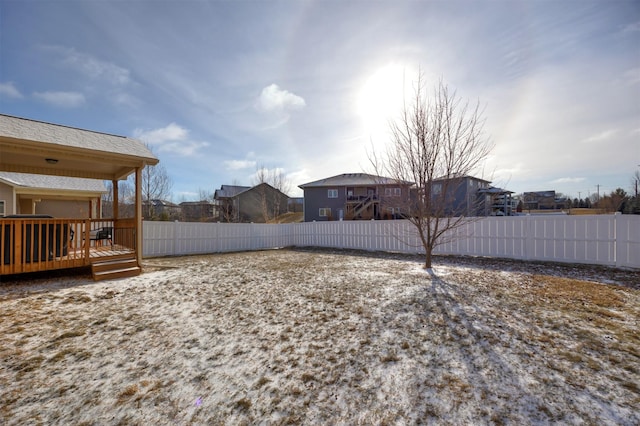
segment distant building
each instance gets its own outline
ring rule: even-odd
[[[211,201],[205,200],[198,201],[180,202],[181,216],[181,220],[185,222],[209,222],[217,220],[214,214],[215,210],[214,205]]]
[[[524,192],[522,198],[523,206],[523,210],[553,210],[564,209],[568,207],[567,202],[567,198],[563,197],[558,197],[555,190],[548,190],[546,191]]]
[[[347,173],[307,183],[299,186],[304,192],[304,221],[355,220],[388,219],[401,218],[409,203],[411,182],[399,181],[395,179],[362,173]]]
[[[490,181],[466,175],[467,176],[435,179],[432,184],[431,196],[434,202],[444,203],[442,210],[443,214],[449,216],[509,216],[515,213],[515,203],[512,197],[513,192],[504,189],[491,186]]]
[[[225,222],[264,223],[288,211],[289,197],[281,191],[266,183],[261,183],[252,187],[228,185],[222,185],[220,189],[216,190],[214,195],[214,199],[216,203],[216,215],[218,221]]]
[[[181,206],[166,200],[153,199],[151,200],[142,202],[142,206],[144,217],[148,220],[178,220],[181,216]]]

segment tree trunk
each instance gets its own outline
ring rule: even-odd
[[[425,269],[430,270],[432,267],[432,248],[430,247],[425,247],[426,252],[425,259]]]

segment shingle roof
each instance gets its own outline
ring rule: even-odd
[[[251,189],[252,188],[248,186],[226,185],[222,185],[221,188],[216,190],[214,195],[214,199],[229,198],[233,197],[244,191]]]
[[[469,175],[463,175],[459,176],[457,175],[453,175],[449,177],[444,176],[433,179],[433,182],[443,181],[447,180],[458,179],[469,179],[482,182],[485,183],[490,183],[492,182],[481,178],[479,178]]]
[[[157,159],[145,145],[139,141],[131,138],[50,123],[0,114],[0,134],[5,137],[35,141],[40,141],[63,146],[130,155],[157,161]]]
[[[362,173],[346,173],[343,174],[299,185],[300,189],[315,187],[342,186],[357,186],[380,185],[395,185],[402,184],[411,185],[413,182],[403,181],[399,181],[395,179]]]
[[[30,188],[34,188],[46,190],[66,190],[92,192],[108,192],[103,181],[94,179],[68,177],[8,172],[0,172],[0,180],[4,181],[9,184],[16,187]]]

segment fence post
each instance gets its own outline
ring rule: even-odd
[[[533,256],[534,247],[535,243],[534,233],[532,229],[532,224],[531,215],[527,213],[525,217],[525,230],[524,228],[525,235],[525,239],[524,256],[525,260],[530,260]]]
[[[172,228],[173,234],[171,252],[174,257],[177,253],[178,239],[178,224],[179,224],[178,220],[175,220]]]
[[[615,212],[613,218],[613,248],[614,264],[616,267],[620,267],[619,255],[620,251],[620,237],[618,234],[618,217],[622,214],[619,212]]]

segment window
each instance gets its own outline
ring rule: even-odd
[[[392,187],[388,188],[385,188],[385,196],[401,196],[401,188],[397,187]]]
[[[442,184],[438,183],[437,184],[433,184],[432,189],[434,195],[437,195],[441,193],[442,189]]]
[[[336,189],[328,189],[328,198],[338,198],[338,190]]]
[[[331,208],[320,208],[319,211],[319,216],[322,217],[327,217],[331,216]]]
[[[4,200],[0,200],[0,217],[5,216],[5,202]]]

